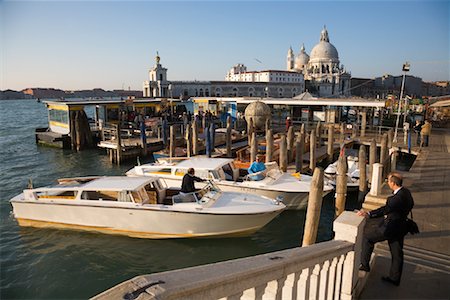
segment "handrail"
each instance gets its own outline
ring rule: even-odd
[[[264,288],[272,282],[283,282],[283,286],[277,286],[277,300],[287,293],[293,293],[297,288],[295,282],[285,285],[285,281],[289,277],[300,281],[305,269],[310,277],[317,273],[317,266],[321,269],[325,266],[335,268],[333,272],[342,273],[343,263],[347,254],[354,249],[354,243],[338,240],[333,240],[308,247],[289,249],[251,257],[222,262],[214,264],[158,273],[149,275],[140,276],[123,283],[115,289],[110,290],[98,295],[92,299],[122,299],[122,295],[116,294],[128,290],[132,285],[135,290],[152,282],[165,282],[146,289],[151,299],[217,299],[234,295],[241,295],[245,293],[258,293],[258,289]],[[340,293],[340,284],[335,284],[332,294]],[[301,293],[312,292],[307,289]],[[125,285],[130,287],[124,289]]]

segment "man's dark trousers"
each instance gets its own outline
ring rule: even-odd
[[[391,266],[389,276],[392,280],[396,282],[400,282],[401,277],[402,273],[403,263],[403,246],[404,236],[388,239],[384,234],[385,228],[382,226],[373,226],[365,230],[363,238],[361,263],[363,267],[369,268],[370,258],[374,248],[375,243],[387,240],[388,242],[391,254]]]

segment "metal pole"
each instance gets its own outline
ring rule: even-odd
[[[397,116],[395,129],[393,141],[396,142],[397,142],[397,134],[399,122],[401,112],[402,100],[403,96],[404,84],[405,80],[406,72],[404,72],[402,82],[400,97],[398,107],[398,114]]]

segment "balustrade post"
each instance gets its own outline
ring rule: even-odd
[[[339,298],[346,300],[354,299],[357,295],[355,295],[355,289],[357,284],[358,278],[359,267],[361,259],[361,254],[364,226],[366,221],[364,217],[358,216],[355,212],[345,211],[335,220],[333,226],[335,233],[335,240],[342,240],[354,243],[354,250],[348,253],[345,258],[342,273],[342,283],[340,296]]]
[[[381,187],[384,181],[383,172],[383,165],[378,163],[374,163],[376,164],[373,164],[372,175],[372,180],[371,184],[370,195],[376,196],[380,195],[381,191]]]

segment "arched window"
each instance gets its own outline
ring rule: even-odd
[[[292,97],[295,97],[297,93],[297,89],[295,88],[293,88],[292,91]]]
[[[248,90],[248,93],[249,97],[253,97],[255,94],[255,89],[252,87],[251,86]]]
[[[163,74],[160,74],[160,81],[163,81]]]
[[[233,97],[237,97],[238,95],[238,88],[234,87],[232,91],[232,95]]]
[[[208,97],[209,97],[209,89],[207,89],[209,88],[205,89],[205,96]]]
[[[279,87],[281,88],[278,88],[278,96],[281,97],[283,96],[283,88]]]
[[[222,91],[222,89],[218,87],[218,88],[215,89],[215,96],[217,97],[221,97]]]
[[[199,96],[202,97],[204,96],[202,87],[199,91]]]

